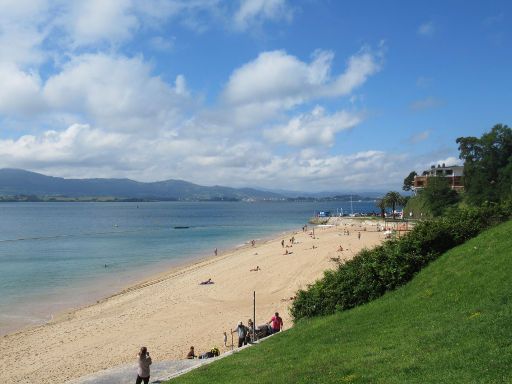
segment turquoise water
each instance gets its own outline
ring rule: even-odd
[[[49,320],[55,312],[93,302],[149,275],[203,256],[211,256],[215,247],[222,251],[244,244],[252,239],[261,239],[286,231],[299,228],[318,210],[350,209],[350,204],[337,203],[241,202],[160,202],[152,203],[0,203],[0,334]],[[354,211],[360,212],[375,211],[374,203],[354,203]],[[188,229],[175,229],[174,226],[188,226]]]

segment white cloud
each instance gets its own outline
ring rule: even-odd
[[[431,163],[430,164],[430,165],[435,164],[441,164],[439,165],[445,164],[446,166],[461,165],[461,160],[453,156],[448,156],[450,157],[439,159]]]
[[[40,95],[40,87],[41,81],[37,73],[25,72],[18,68],[14,64],[0,63],[0,113],[10,115],[21,115],[28,116],[36,114],[44,109],[44,102]]]
[[[303,60],[284,51],[263,52],[250,62],[233,71],[217,102],[205,108],[199,95],[190,90],[183,74],[166,72],[162,78],[142,55],[129,57],[121,52],[141,30],[153,49],[173,49],[163,35],[163,25],[172,21],[190,26],[198,31],[208,27],[208,23],[236,20],[238,31],[247,31],[268,21],[289,21],[293,15],[286,1],[243,1],[234,15],[232,6],[213,0],[137,2],[132,0],[53,2],[30,0],[0,1],[0,118],[17,127],[26,121],[29,126],[0,137],[0,162],[2,166],[24,168],[64,177],[128,177],[146,181],[170,178],[180,178],[203,184],[297,188],[323,189],[349,182],[356,188],[384,169],[391,175],[386,159],[396,159],[391,155],[376,151],[332,156],[318,149],[333,144],[337,133],[360,123],[360,114],[343,111],[328,113],[321,106],[300,115],[293,109],[306,103],[321,103],[323,99],[347,96],[381,68],[379,53],[364,48],[348,59],[344,70],[334,68],[334,52],[316,50],[309,60]],[[288,145],[286,154],[276,153],[269,141]]]
[[[62,19],[72,39],[72,45],[76,46],[85,45],[106,41],[113,43],[123,41],[129,38],[132,34],[140,25],[137,17],[133,14],[132,3],[130,0],[111,0],[107,1],[99,0],[83,0],[70,3],[69,13],[63,16]]]
[[[273,187],[317,191],[331,188],[360,189],[368,190],[386,187],[396,181],[400,181],[408,170],[404,155],[387,153],[380,151],[365,151],[349,154],[328,155],[323,151],[304,151],[282,155],[274,154],[264,142],[224,137],[213,140],[209,137],[176,137],[160,131],[151,136],[135,138],[133,134],[110,132],[87,125],[75,124],[61,131],[50,130],[37,135],[25,135],[17,139],[0,139],[0,162],[7,167],[18,167],[62,177],[129,177],[137,180],[150,181],[172,178],[184,179],[205,185],[219,185]]]
[[[430,37],[434,35],[436,29],[434,23],[431,21],[421,24],[418,28],[417,33],[422,36],[426,37]]]
[[[252,121],[256,124],[281,112],[317,98],[328,97],[332,98],[347,95],[366,81],[369,76],[377,72],[380,68],[377,56],[366,48],[349,58],[346,71],[332,78],[331,73],[334,54],[329,51],[316,51],[310,63],[304,62],[293,56],[283,51],[277,51],[263,52],[254,60],[240,67],[232,73],[223,93],[223,100],[235,109],[233,116]]]
[[[64,167],[69,166],[77,167],[95,165],[101,167],[104,162],[112,163],[115,158],[111,153],[122,141],[122,136],[112,133],[107,133],[91,128],[87,125],[80,125],[76,124],[60,132],[52,130],[46,131],[39,136],[31,135],[25,135],[16,140],[0,140],[0,160],[5,166],[26,167],[33,169],[46,169],[50,166]]]
[[[40,45],[44,40],[48,33],[47,29],[45,25],[48,21],[48,6],[47,1],[37,0],[0,0],[0,62],[7,62],[22,65],[40,64],[45,58],[45,53],[40,49]]]
[[[314,146],[318,145],[327,146],[333,146],[336,133],[353,127],[358,124],[361,120],[359,116],[351,114],[345,111],[339,111],[329,116],[321,106],[316,106],[311,113],[306,114],[302,114],[293,118],[286,124],[264,131],[265,136],[272,142],[281,143],[285,143],[291,146]]]
[[[235,13],[233,17],[234,22],[237,29],[244,30],[248,29],[252,25],[261,23],[266,20],[271,20],[275,21],[280,20],[290,21],[293,16],[293,12],[291,8],[287,3],[286,0],[242,0],[238,9]]]
[[[77,56],[65,65],[62,72],[48,79],[44,87],[44,96],[50,106],[55,109],[69,112],[88,117],[94,122],[108,129],[121,130],[137,130],[141,134],[166,127],[175,122],[175,118],[188,101],[186,83],[183,76],[178,76],[175,87],[170,86],[160,78],[151,74],[151,67],[139,58],[129,58],[121,56],[114,57],[102,54]]]

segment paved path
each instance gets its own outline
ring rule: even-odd
[[[239,348],[232,351],[228,351],[215,358],[186,360],[173,360],[154,362],[151,366],[151,376],[150,383],[156,384],[161,383],[181,375],[201,366],[208,364],[231,355],[251,346],[251,344]],[[67,382],[66,384],[133,384],[136,378],[137,366],[136,362],[124,365],[101,371],[73,380]],[[270,335],[257,341],[252,345],[257,344],[274,336]]]
[[[151,378],[150,383],[161,383],[203,365],[208,364],[219,359],[232,354],[232,352],[227,352],[216,358],[187,360],[175,360],[156,362],[151,365]],[[101,371],[67,382],[67,384],[130,384],[134,384],[137,370],[137,363],[124,365]]]

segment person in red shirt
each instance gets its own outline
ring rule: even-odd
[[[281,331],[283,327],[283,321],[278,312],[275,312],[275,314],[271,319],[269,323],[271,325],[273,333],[275,333]]]

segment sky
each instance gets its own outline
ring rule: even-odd
[[[417,1],[257,0],[74,0],[0,0],[0,168],[20,168],[55,176],[75,178],[104,177],[129,178],[141,181],[181,179],[200,184],[307,191],[354,191],[399,190],[410,171],[422,172],[433,164],[459,164],[456,137],[479,136],[500,122],[512,126],[512,1]]]

